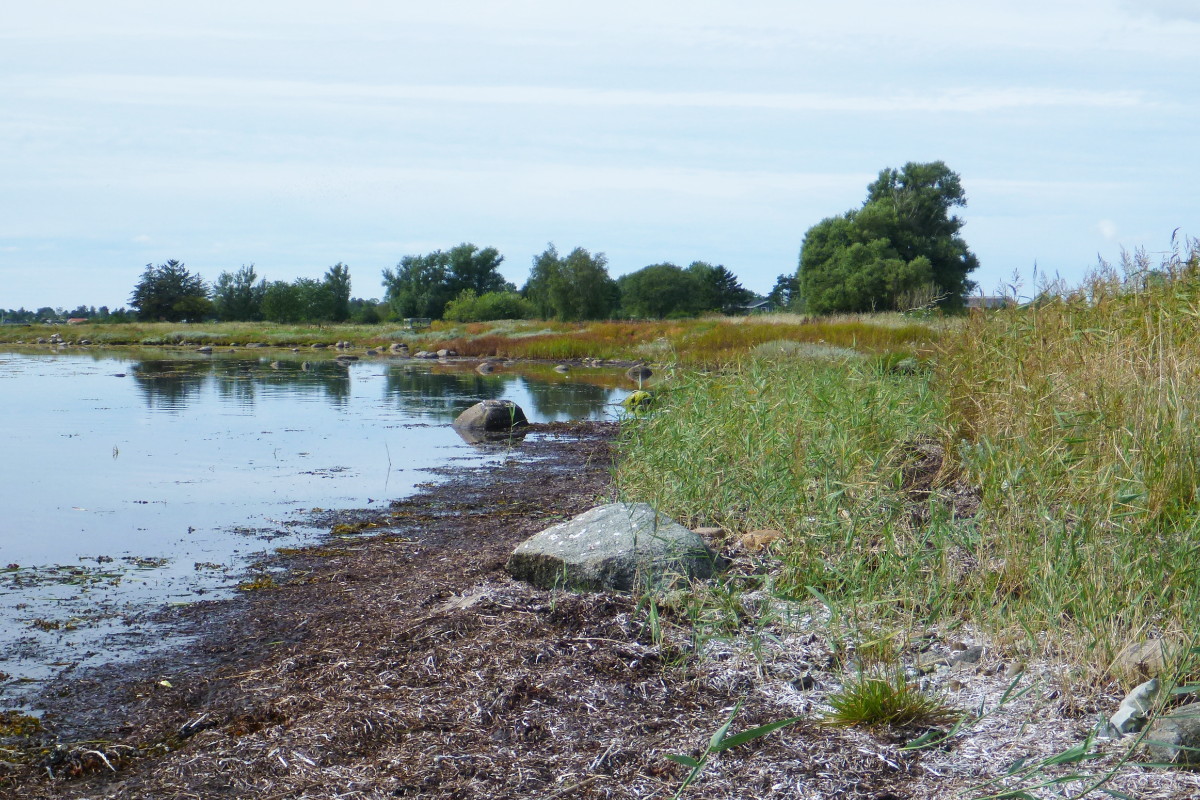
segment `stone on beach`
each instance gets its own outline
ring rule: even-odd
[[[701,537],[644,503],[631,504],[615,503],[594,508],[568,521],[557,524],[535,535],[518,546],[508,561],[507,569],[514,577],[544,588],[562,587],[589,590],[613,589],[627,591],[641,585],[657,586],[677,577],[706,578],[713,574],[716,557]]]

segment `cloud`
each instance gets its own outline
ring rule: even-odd
[[[1106,219],[1101,219],[1096,225],[1097,230],[1106,241],[1115,241],[1117,237],[1117,226],[1112,220]]]
[[[1125,0],[1121,7],[1125,10],[1137,15],[1154,17],[1167,22],[1200,22],[1200,5],[1193,0],[1136,0],[1136,2]]]
[[[338,106],[361,104],[377,106],[379,102],[514,106],[607,108],[677,108],[861,113],[900,112],[974,113],[1023,109],[1069,108],[1122,109],[1146,108],[1153,105],[1140,91],[1118,90],[1104,91],[1030,87],[979,88],[966,87],[934,91],[882,94],[624,90],[511,85],[493,86],[461,85],[367,85],[346,83],[96,74],[44,79],[29,78],[9,80],[9,92],[23,91],[29,97],[85,100],[170,106],[202,105],[221,106],[273,103],[288,105],[323,103]]]
[[[151,242],[152,240],[150,236],[146,234],[141,234],[132,238],[132,242],[139,244],[146,244]]]

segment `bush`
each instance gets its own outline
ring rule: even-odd
[[[515,292],[489,292],[478,296],[474,290],[467,289],[460,293],[458,297],[446,305],[443,319],[454,322],[473,322],[510,319],[528,319],[536,315],[533,305]]]

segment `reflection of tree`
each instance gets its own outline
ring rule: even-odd
[[[186,407],[188,400],[198,395],[204,383],[210,364],[204,361],[146,360],[131,363],[131,372],[149,407],[176,410]]]
[[[614,402],[613,395],[617,391],[607,387],[575,382],[569,379],[555,380],[540,380],[524,376],[523,381],[530,397],[534,412],[539,416],[551,421],[560,421],[590,418],[608,403]]]
[[[487,399],[496,399],[505,395],[505,385],[516,379],[514,375],[499,374],[481,375],[473,371],[444,373],[431,371],[427,366],[390,366],[385,373],[385,396],[395,401],[405,409],[417,414],[442,419],[452,419],[476,402]]]
[[[322,391],[329,400],[337,404],[344,404],[350,396],[350,378],[348,368],[334,361],[303,362],[295,360],[273,362],[275,367],[256,359],[206,359],[148,360],[132,362],[130,369],[150,408],[179,409],[194,401],[207,383],[211,381],[221,399],[245,405],[253,404],[262,389],[276,388],[291,393],[301,394],[312,391]]]
[[[583,419],[604,414],[605,406],[618,400],[626,391],[615,387],[621,375],[579,370],[561,376],[548,367],[530,367],[519,371],[509,368],[484,376],[468,366],[433,365],[426,363],[394,363],[383,366],[384,400],[413,415],[447,422],[478,401],[527,393],[531,416],[547,420]],[[271,394],[291,397],[321,393],[331,404],[345,404],[351,395],[350,367],[327,358],[305,362],[296,357],[278,360],[219,357],[217,358],[148,359],[130,362],[129,370],[150,407],[176,411],[196,402],[209,383],[222,401],[248,406]],[[371,364],[358,368],[375,369]]]
[[[215,379],[216,390],[223,400],[233,401],[241,405],[253,405],[256,398],[255,387],[252,374],[253,365],[258,363],[239,360],[211,361],[211,369]]]

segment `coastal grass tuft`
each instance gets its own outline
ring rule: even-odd
[[[912,727],[931,728],[953,723],[962,715],[950,707],[937,695],[923,691],[911,683],[899,668],[877,674],[860,674],[847,681],[840,690],[832,693],[827,700],[831,710],[825,714],[824,719],[829,724],[848,726],[904,728]]]

